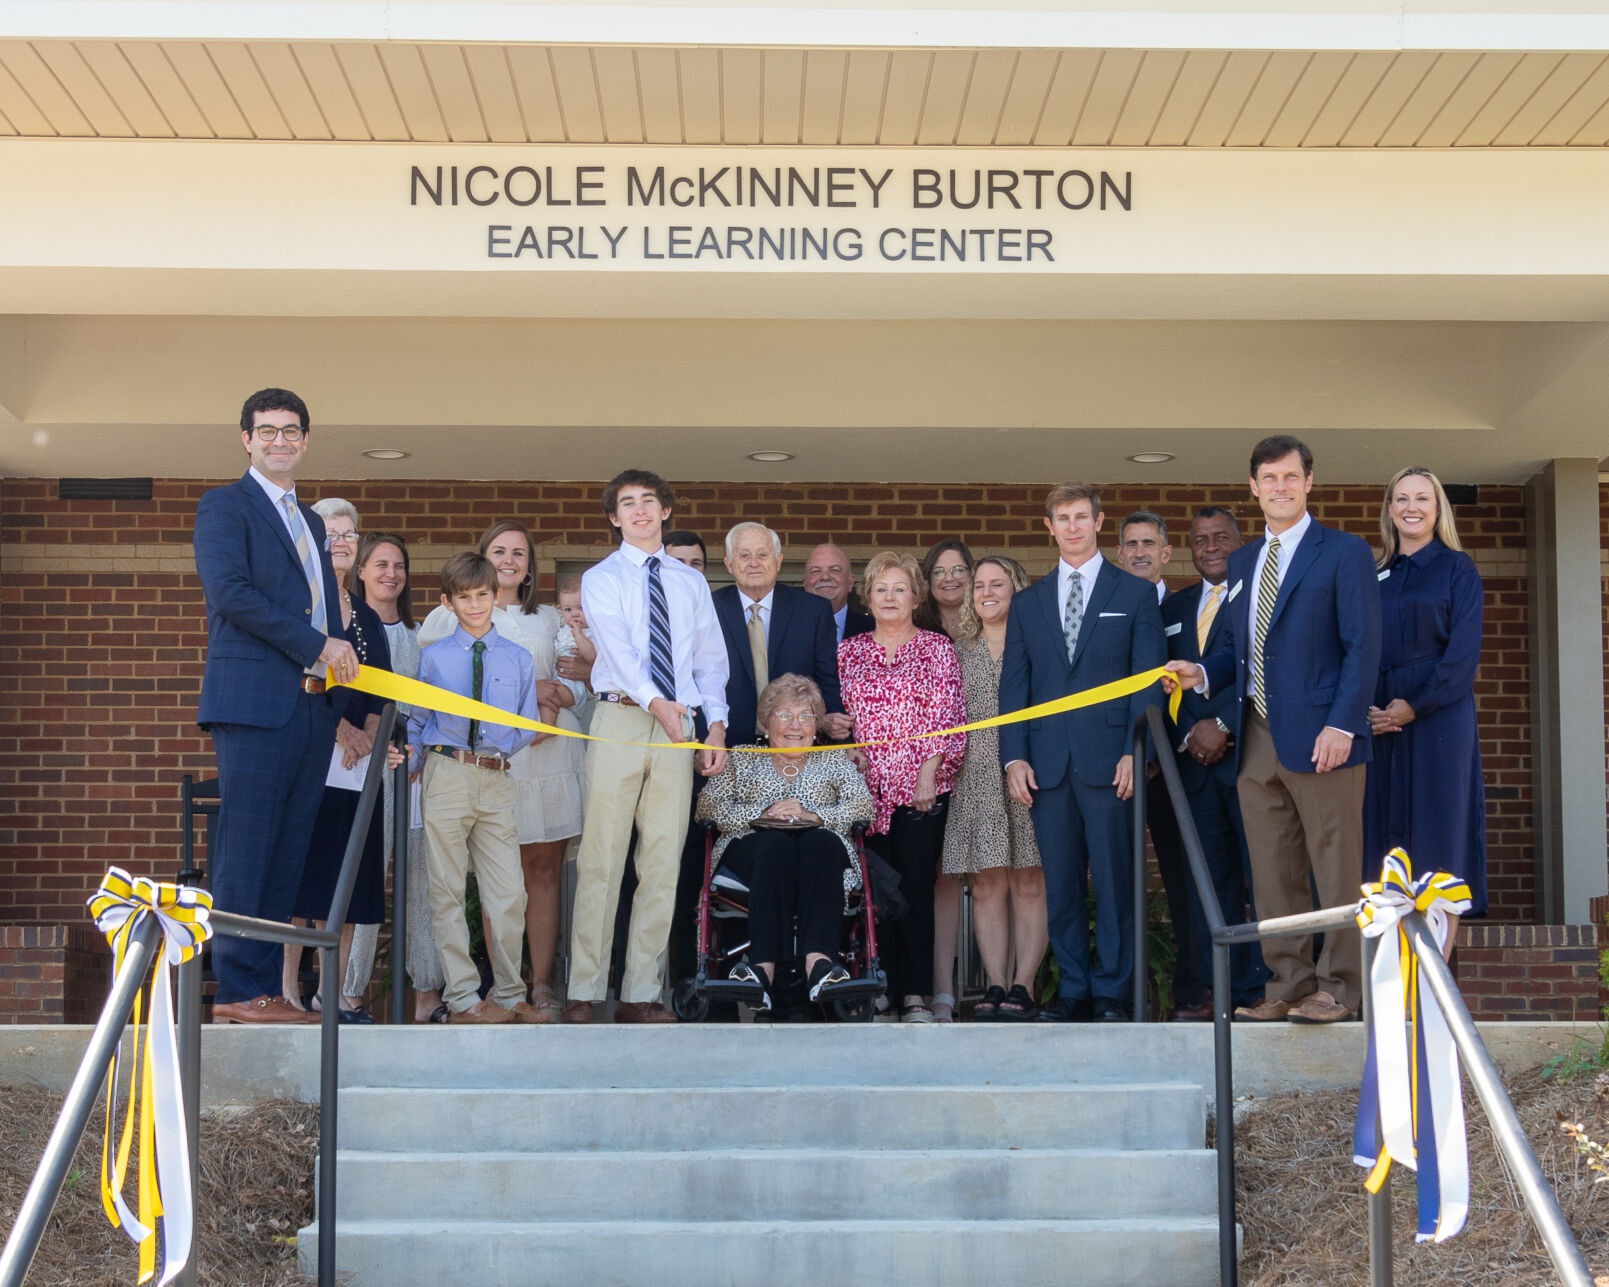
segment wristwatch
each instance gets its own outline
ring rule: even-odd
[[[1191,729],[1187,731],[1175,750],[1181,755],[1187,751],[1190,732],[1193,731],[1193,724]],[[1219,717],[1214,717],[1214,722],[1219,729],[1227,735],[1232,735],[1231,728]]]

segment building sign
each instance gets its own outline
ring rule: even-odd
[[[1135,203],[1135,171],[1088,164],[1046,164],[1038,157],[1025,164],[931,165],[892,164],[873,156],[802,165],[797,150],[703,157],[677,149],[668,161],[575,163],[572,150],[542,149],[547,154],[506,166],[472,159],[407,166],[407,205],[474,215],[454,222],[457,233],[491,260],[548,267],[618,265],[665,267],[863,265],[882,271],[911,266],[1051,266],[1082,220],[1130,215]]]

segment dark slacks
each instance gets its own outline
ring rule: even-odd
[[[215,723],[211,727],[219,777],[220,809],[209,862],[209,886],[216,906],[226,911],[285,923],[293,914],[334,743],[336,714],[325,695],[300,694],[290,721],[280,729]],[[213,966],[218,982],[215,1002],[229,1003],[282,992],[282,945],[217,935],[212,941]]]
[[[1237,787],[1228,772],[1211,774],[1201,789],[1189,795],[1190,808],[1225,922],[1231,924],[1257,919],[1251,884],[1251,869]],[[1235,944],[1230,953],[1232,1002],[1237,1005],[1253,1003],[1262,998],[1269,974],[1259,942]],[[1206,985],[1212,980],[1212,948],[1210,934],[1200,900],[1193,900],[1192,948],[1195,959],[1193,968]]]
[[[932,993],[934,942],[934,888],[943,847],[945,815],[938,809],[924,815],[908,807],[896,808],[887,835],[868,834],[865,842],[897,872],[907,910],[899,920],[879,930],[879,953],[889,973],[888,996],[896,1002],[906,996],[926,996]]]
[[[849,859],[840,837],[825,827],[795,832],[761,830],[733,841],[722,854],[722,864],[749,887],[750,960],[761,962],[779,962],[817,952],[836,959],[843,928],[843,875]]]
[[[1131,999],[1133,969],[1132,802],[1120,800],[1111,784],[1093,786],[1081,781],[1069,770],[1060,783],[1037,791],[1031,813],[1044,868],[1050,941],[1060,969],[1059,996],[1072,1002],[1103,998],[1127,1006]],[[1087,892],[1092,886],[1095,897],[1095,938],[1099,964],[1091,960]]]

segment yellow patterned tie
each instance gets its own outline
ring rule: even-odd
[[[1280,541],[1276,536],[1269,539],[1266,557],[1259,582],[1253,647],[1254,669],[1253,700],[1257,713],[1266,719],[1267,713],[1264,671],[1264,650],[1267,632],[1279,590],[1279,561]]]
[[[769,681],[768,668],[767,645],[764,624],[761,618],[761,604],[751,604],[749,611],[748,634],[755,675],[756,694],[762,693]]]
[[[1207,641],[1220,606],[1220,599],[1226,587],[1220,584],[1209,589],[1207,600],[1200,613],[1197,624],[1198,656],[1204,654]]]

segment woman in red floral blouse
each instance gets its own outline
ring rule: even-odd
[[[882,551],[868,560],[861,590],[876,623],[873,632],[846,638],[838,649],[840,682],[846,711],[853,717],[855,741],[870,742],[936,732],[965,723],[965,695],[954,647],[944,635],[916,628],[911,618],[927,589],[916,560],[910,554]],[[926,999],[932,988],[935,885],[943,841],[945,807],[965,750],[965,733],[866,748],[866,782],[877,808],[868,843],[897,871],[908,909],[886,941],[882,955],[890,970],[889,995],[902,997],[902,1016],[906,1022],[933,1023]]]

